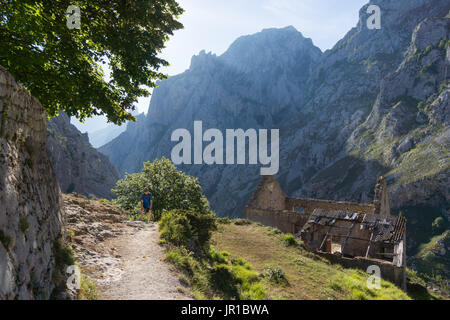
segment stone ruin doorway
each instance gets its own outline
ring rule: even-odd
[[[342,252],[342,246],[341,242],[337,241],[337,239],[335,236],[334,240],[332,235],[328,235],[325,241],[324,250],[324,252],[334,254],[341,254]]]

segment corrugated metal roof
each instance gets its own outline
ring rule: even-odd
[[[363,227],[372,230],[374,233],[374,241],[379,242],[398,243],[403,237],[406,227],[406,222],[405,218],[401,217],[385,217],[373,214],[366,214],[362,222]]]
[[[406,219],[402,217],[386,217],[374,214],[364,214],[348,212],[336,210],[315,209],[311,215],[309,220],[305,227],[305,231],[309,226],[309,224],[316,224],[324,226],[332,226],[338,220],[354,221],[359,224],[362,228],[370,230],[373,232],[373,242],[383,242],[395,244],[402,240],[406,229]]]
[[[361,214],[357,213],[350,212],[337,210],[333,211],[322,209],[315,209],[311,215],[309,220],[312,222],[324,225],[328,225],[332,224],[337,220],[359,221]]]
[[[392,236],[392,241],[396,242],[400,242],[402,240],[406,230],[406,219],[403,217],[397,217],[396,220],[393,237]]]

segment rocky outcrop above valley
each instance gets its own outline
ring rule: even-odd
[[[76,127],[71,124],[68,116],[61,112],[59,116],[48,121],[47,134],[47,149],[60,185],[62,192],[67,193],[75,192],[89,196],[111,199],[113,197],[111,190],[119,178],[119,173],[106,156],[98,152],[89,142],[87,134],[82,134]]]
[[[62,222],[60,196],[60,190],[50,161],[46,151],[46,114],[40,103],[8,73],[0,66],[0,299],[49,299],[55,286],[54,277],[57,272],[55,265],[55,251],[61,235]]]

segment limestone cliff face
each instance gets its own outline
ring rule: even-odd
[[[221,130],[239,128],[278,128],[285,119],[288,124],[293,124],[289,119],[305,101],[306,82],[320,57],[321,51],[292,27],[281,29],[267,29],[257,34],[240,38],[221,57],[203,52],[192,58],[190,69],[184,73],[162,81],[154,92],[148,115],[139,117],[137,123],[129,124],[126,132],[99,150],[109,156],[122,174],[141,170],[143,162],[164,156],[169,157],[173,146],[170,140],[173,130],[180,128],[192,129],[194,120],[202,120],[204,128],[217,128]],[[242,216],[245,203],[260,179],[259,166],[183,166],[179,168],[199,178],[203,188],[219,215]]]
[[[61,213],[60,190],[45,148],[46,134],[46,113],[38,101],[33,97],[6,72],[0,66],[0,299],[48,299],[54,287],[52,277],[55,271],[54,246],[61,233]]]
[[[99,152],[91,146],[87,134],[83,134],[74,126],[70,123],[70,119],[65,113],[61,113],[59,116],[48,121],[47,132],[47,150],[54,167],[57,178],[61,188],[62,192],[67,193],[76,192],[84,195],[110,199],[112,197],[111,190],[119,178],[119,174],[116,168],[112,165],[107,157]]]
[[[428,18],[421,22],[414,30],[411,43],[403,60],[396,70],[383,79],[375,104],[369,116],[352,134],[347,142],[347,152],[361,155],[367,160],[376,160],[391,170],[389,177],[391,184],[391,192],[397,200],[393,205],[398,208],[399,203],[413,205],[426,203],[436,205],[450,197],[448,187],[448,177],[445,173],[449,165],[450,111],[448,79],[448,71],[450,52],[448,39],[450,27],[450,19],[440,18]]]
[[[417,25],[413,33],[411,43],[403,60],[397,69],[384,78],[372,111],[365,121],[355,130],[347,141],[346,151],[368,162],[375,161],[386,169],[393,208],[399,210],[407,209],[406,213],[409,218],[409,229],[412,233],[421,234],[430,227],[431,220],[441,215],[450,219],[449,201],[450,197],[449,182],[450,156],[450,96],[448,67],[450,63],[450,52],[449,41],[450,19],[440,18],[427,18]],[[410,238],[410,245],[414,247],[422,240],[418,236]]]
[[[143,161],[151,161],[162,156],[170,157],[171,148],[170,133],[179,127],[192,130],[193,120],[202,120],[205,128],[280,128],[280,171],[277,179],[289,195],[335,200],[368,201],[373,198],[373,183],[380,174],[386,176],[394,213],[407,207],[425,208],[415,220],[417,226],[429,223],[429,219],[448,214],[449,195],[448,190],[448,71],[448,19],[444,19],[450,8],[447,0],[417,0],[407,1],[373,0],[361,9],[359,23],[332,49],[322,53],[293,28],[265,30],[259,34],[239,38],[222,57],[204,53],[194,57],[189,70],[162,82],[154,92],[147,117],[143,117],[120,136],[99,150],[109,156],[121,173],[140,171]],[[183,171],[198,177],[213,208],[219,215],[242,216],[244,206],[260,179],[258,166],[180,166]],[[369,4],[379,5],[382,11],[382,30],[369,30],[365,24],[369,16],[366,12]]]

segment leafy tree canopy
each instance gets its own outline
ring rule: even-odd
[[[187,175],[181,171],[177,170],[175,166],[170,160],[163,157],[161,160],[156,160],[152,163],[148,162],[144,163],[144,168],[142,172],[131,174],[126,174],[125,178],[117,182],[116,188],[111,191],[118,196],[116,201],[123,209],[140,210],[140,198],[146,188],[153,196],[153,210],[157,215],[161,214],[163,210],[172,210],[176,209],[193,210],[201,214],[209,213],[209,204],[206,198],[203,194],[197,178]]]
[[[0,4],[0,64],[30,91],[43,104],[49,116],[55,116],[59,110],[63,110],[70,116],[75,116],[81,120],[94,115],[106,115],[110,122],[118,124],[135,118],[126,110],[131,110],[138,97],[151,94],[143,86],[152,88],[156,86],[155,82],[167,77],[158,70],[163,66],[167,66],[168,62],[157,56],[173,31],[184,27],[176,19],[183,11],[175,0],[80,0],[2,0]],[[81,15],[81,29],[68,29],[66,11],[70,5],[79,6]],[[110,81],[105,80],[102,65],[109,63],[112,72]]]

